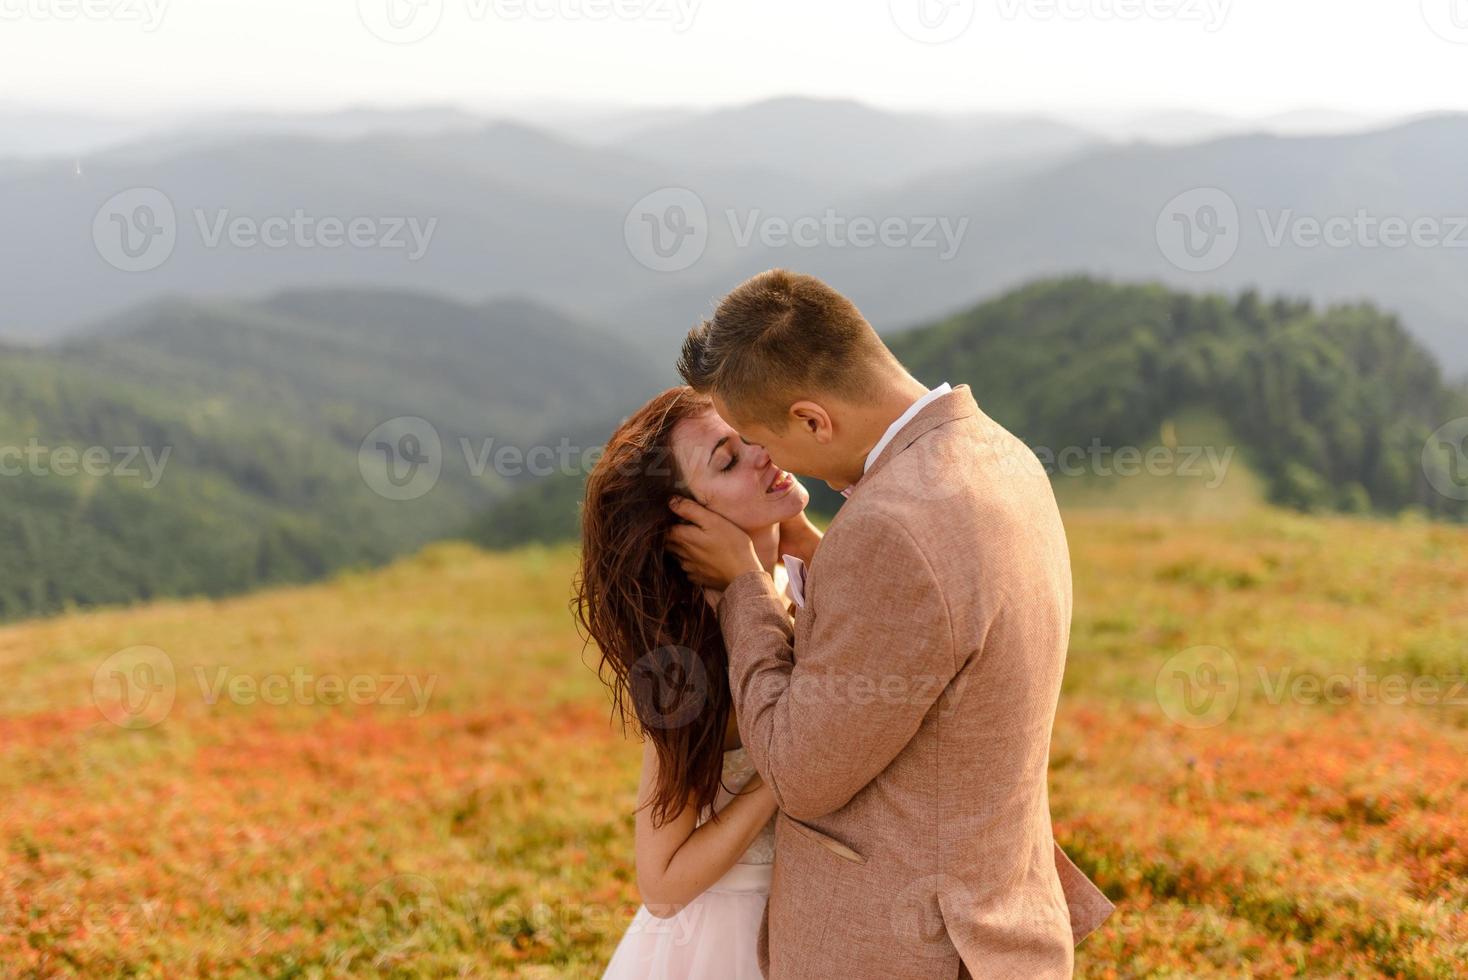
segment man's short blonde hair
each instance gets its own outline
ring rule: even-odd
[[[794,401],[827,393],[848,401],[857,401],[870,392],[894,357],[853,303],[818,278],[775,268],[743,282],[720,301],[712,317],[688,332],[677,367],[687,384],[702,393],[715,394],[743,417],[782,432],[788,422],[788,408]]]

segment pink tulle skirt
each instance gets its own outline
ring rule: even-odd
[[[761,980],[756,946],[770,885],[772,864],[736,864],[719,881],[674,916],[663,920],[651,915],[645,906],[640,907],[603,975],[604,980]]]

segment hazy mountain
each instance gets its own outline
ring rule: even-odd
[[[1250,132],[1302,135],[1351,132],[1388,124],[1390,117],[1325,108],[1303,108],[1256,118],[1180,109],[1137,111],[1101,107],[1039,114],[951,113],[941,115],[870,109],[852,101],[789,97],[739,107],[639,106],[565,100],[505,101],[473,108],[433,104],[394,108],[365,105],[313,111],[278,111],[229,108],[207,111],[152,112],[121,117],[0,103],[0,158],[83,157],[122,149],[148,157],[244,136],[300,135],[326,139],[350,139],[375,134],[422,135],[479,128],[499,120],[535,127],[568,141],[593,145],[618,144],[643,134],[674,133],[685,125],[693,132],[734,126],[759,141],[761,123],[786,126],[808,122],[842,140],[874,146],[877,142],[854,134],[848,122],[945,143],[958,134],[1007,136],[1015,148],[1028,153],[1024,141],[1037,140],[1044,151],[1054,136],[1066,142],[1077,133],[1086,141],[1187,143]],[[875,146],[878,161],[891,158],[891,147]],[[675,143],[673,149],[681,160],[687,149]]]
[[[1198,290],[1261,287],[1325,301],[1371,298],[1396,311],[1455,373],[1468,366],[1460,312],[1468,295],[1459,247],[1296,246],[1290,237],[1310,222],[1435,218],[1449,240],[1468,199],[1451,163],[1468,150],[1468,116],[1441,116],[1367,133],[1291,138],[1254,134],[1183,146],[1136,144],[1059,150],[1074,133],[1064,129],[1053,144],[1003,136],[989,147],[960,121],[879,112],[855,104],[781,100],[657,127],[615,149],[571,142],[519,124],[325,139],[295,135],[246,136],[145,159],[132,152],[0,168],[0,336],[38,338],[163,294],[259,296],[287,287],[384,286],[430,291],[472,304],[503,293],[529,296],[634,337],[669,345],[737,280],[773,265],[790,265],[823,275],[854,296],[884,330],[919,322],[1033,278],[1071,271],[1160,280]],[[1163,215],[1178,194],[1219,187],[1240,213],[1237,254],[1206,272],[1185,271],[1165,257],[1158,238],[1198,215]],[[141,187],[162,193],[146,206],[171,211],[175,242],[145,235],[152,212],[124,193]],[[664,270],[636,239],[650,228],[679,258]],[[838,154],[828,148],[843,131],[878,144],[867,154]],[[157,267],[128,272],[122,233],[146,256],[159,255]],[[875,241],[870,231],[892,219],[902,227],[895,246]],[[343,228],[354,219],[367,221],[361,244],[344,244]],[[1034,153],[975,158],[972,152],[1023,145]],[[714,144],[742,131],[748,138],[739,151]],[[337,225],[334,245],[320,243],[321,221]],[[869,227],[865,243],[846,233],[858,221]],[[263,242],[255,232],[273,225],[278,239]],[[799,129],[812,146],[788,144]]]
[[[497,122],[511,122],[540,129],[564,140],[602,146],[644,129],[696,117],[702,110],[679,107],[656,108],[611,106],[592,103],[542,101],[530,103],[508,102],[477,110],[448,105],[422,105],[397,108],[350,106],[335,110],[290,112],[240,109],[161,112],[131,116],[104,116],[0,104],[0,161],[64,156],[86,158],[98,153],[121,154],[147,159],[244,137],[294,135],[325,139],[353,139],[376,134],[420,136],[482,128]]]
[[[1258,121],[1264,131],[1277,135],[1324,135],[1360,132],[1374,128],[1382,128],[1393,124],[1390,116],[1316,108],[1308,108],[1273,114],[1262,118]]]
[[[1137,111],[1097,108],[1082,113],[1064,112],[1055,114],[1061,121],[1086,129],[1111,142],[1143,142],[1169,144],[1196,143],[1234,135],[1257,133],[1290,136],[1340,134],[1390,125],[1392,117],[1330,109],[1306,108],[1257,117],[1227,115],[1186,109]]]
[[[149,162],[191,150],[235,143],[251,138],[270,139],[287,135],[323,140],[355,140],[373,136],[388,137],[429,138],[440,134],[481,129],[489,123],[485,118],[451,106],[420,106],[401,109],[358,107],[313,113],[231,112],[190,115],[155,129],[132,133],[130,137],[99,148],[111,161]]]
[[[1057,159],[1097,143],[1088,131],[1039,117],[986,115],[947,117],[883,111],[853,101],[782,98],[707,113],[633,133],[615,145],[628,154],[680,164],[691,169],[706,168],[734,161],[838,190],[900,184],[936,168],[978,168],[1001,161]]]
[[[140,127],[156,125],[157,120],[144,123],[134,120],[55,110],[31,109],[11,104],[0,104],[0,162],[19,158],[79,156],[135,137],[140,131]]]
[[[960,246],[948,261],[937,248],[751,248],[735,269],[721,268],[704,281],[684,283],[683,306],[737,278],[778,264],[822,275],[857,299],[872,321],[887,331],[961,308],[972,300],[1063,269],[1129,279],[1159,279],[1185,289],[1230,291],[1251,286],[1324,302],[1369,299],[1400,313],[1404,322],[1456,375],[1468,367],[1468,344],[1463,311],[1468,308],[1468,187],[1457,177],[1454,162],[1468,153],[1468,116],[1448,115],[1363,134],[1289,138],[1254,135],[1183,147],[1141,145],[1107,148],[1035,173],[994,180],[959,172],[931,177],[851,206],[855,215],[929,215],[969,224]],[[1206,254],[1218,267],[1186,272],[1165,255],[1159,237],[1180,228],[1169,208],[1178,196],[1199,188],[1218,188],[1239,212],[1233,256],[1224,237]],[[1368,221],[1434,219],[1444,242],[1456,238],[1457,247],[1373,246],[1370,231],[1335,248],[1309,236],[1308,222],[1354,221],[1359,211]],[[1193,200],[1184,219],[1207,220],[1197,210],[1218,200]],[[1182,259],[1179,242],[1165,237],[1174,259]]]
[[[7,504],[0,525],[14,559],[0,578],[0,617],[54,610],[63,606],[191,593],[223,594],[271,582],[312,578],[344,565],[379,562],[437,536],[451,534],[528,472],[579,467],[584,460],[558,448],[562,439],[585,441],[586,419],[615,419],[665,381],[643,352],[532,303],[511,300],[474,308],[428,296],[386,291],[285,292],[259,302],[161,300],[97,325],[58,348],[0,351],[0,443],[30,453],[20,472],[6,476]],[[413,475],[409,456],[427,467],[409,496],[395,496]],[[98,455],[92,471],[79,470],[78,457]]]
[[[475,130],[416,137],[381,135],[335,141],[276,135],[194,148],[151,162],[129,153],[94,158],[78,173],[70,160],[0,174],[0,204],[9,218],[0,231],[0,335],[40,337],[161,294],[250,295],[292,286],[365,285],[426,289],[473,303],[502,292],[533,296],[606,323],[603,308],[634,295],[656,296],[671,279],[639,263],[627,246],[625,226],[635,202],[662,188],[696,183],[712,213],[754,199],[778,214],[819,196],[808,184],[751,171],[711,169],[692,171],[564,142],[523,126],[500,124]],[[140,272],[128,269],[122,243],[155,260]],[[355,246],[344,232],[351,221],[367,223]],[[632,326],[642,336],[667,334],[669,324],[653,330],[634,319]],[[175,238],[145,233],[166,226]],[[322,222],[336,226],[329,242]]]
[[[569,141],[595,145],[613,144],[638,132],[674,124],[695,118],[707,110],[676,106],[658,107],[635,107],[588,103],[542,101],[529,103],[512,103],[494,106],[487,114],[493,117],[537,128]]]
[[[189,149],[252,136],[302,135],[323,139],[352,139],[374,134],[425,135],[448,131],[479,128],[487,124],[488,118],[455,107],[430,105],[401,108],[352,107],[320,112],[278,112],[237,110],[159,113],[127,117],[104,117],[71,112],[0,106],[0,160],[15,158],[71,157],[84,160],[98,153],[148,160]]]

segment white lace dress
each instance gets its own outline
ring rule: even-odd
[[[757,960],[756,943],[769,890],[774,852],[774,819],[770,820],[736,864],[712,886],[670,919],[658,919],[640,906],[606,970],[603,980],[762,980]],[[723,763],[723,783],[713,809],[722,810],[753,774],[754,770],[743,747],[725,751]],[[697,823],[701,825],[709,818],[706,810]]]

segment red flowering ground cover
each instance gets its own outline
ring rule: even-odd
[[[631,813],[640,748],[619,735],[566,612],[573,553],[554,549],[491,555],[448,543],[380,571],[226,601],[173,602],[11,625],[0,638],[0,977],[596,976],[636,907]],[[1264,513],[1223,522],[1079,512],[1068,515],[1078,598],[1071,655],[1051,756],[1052,811],[1059,840],[1119,904],[1118,913],[1078,950],[1078,975],[1090,977],[1461,976],[1468,951],[1468,690],[1454,684],[1468,674],[1468,530]]]

